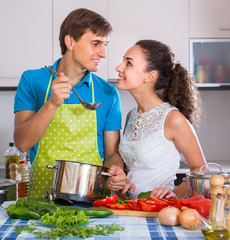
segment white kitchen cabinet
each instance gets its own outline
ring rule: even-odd
[[[59,36],[60,28],[61,24],[70,12],[78,8],[86,8],[94,11],[107,18],[107,0],[100,0],[96,1],[92,0],[64,0],[66,1],[60,0],[53,0],[53,39],[54,57],[54,61],[60,57],[61,57],[61,51],[59,41]],[[96,74],[106,80],[107,78],[107,59],[103,59]]]
[[[52,0],[0,0],[0,27],[1,31],[0,58],[0,86],[17,86],[18,82],[23,71],[30,69],[39,68],[44,65],[52,63]]]
[[[228,0],[190,0],[189,4],[190,12],[190,38],[230,38],[230,13],[229,15],[230,7],[230,1]]]
[[[187,69],[188,65],[189,53],[188,30],[188,11],[189,13],[188,4],[188,0],[160,0],[116,0],[117,1],[108,0],[108,18],[114,29],[109,46],[108,53],[108,73],[109,79],[117,79],[117,72],[115,71],[115,67],[122,62],[123,56],[128,48],[135,44],[136,41],[143,39],[153,39],[162,41],[171,47],[176,56],[176,60],[180,61]]]

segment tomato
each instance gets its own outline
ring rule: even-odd
[[[118,195],[113,195],[113,196],[105,198],[106,199],[101,199],[94,202],[93,203],[94,206],[100,206],[105,205],[111,203],[115,203],[118,198]]]

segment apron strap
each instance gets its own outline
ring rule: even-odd
[[[48,95],[48,94],[52,80],[52,73],[51,75],[47,89],[45,98],[44,103],[46,103]]]

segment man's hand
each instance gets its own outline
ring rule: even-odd
[[[124,188],[124,187],[128,180],[127,179],[125,172],[120,168],[114,165],[113,164],[110,168],[109,173],[113,176],[109,177],[107,185],[108,189],[110,189],[112,191],[118,191]]]
[[[69,78],[64,75],[65,74],[61,72],[58,77],[54,80],[53,81],[51,91],[51,96],[49,100],[51,103],[57,107],[60,107],[63,103],[64,99],[68,99],[70,94],[70,91]]]

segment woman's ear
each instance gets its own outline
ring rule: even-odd
[[[145,82],[156,82],[158,76],[158,72],[156,71],[151,71],[147,73],[147,79],[146,77]]]
[[[70,35],[66,35],[64,41],[65,39],[65,44],[67,48],[67,49],[72,50],[73,50],[73,39]]]

